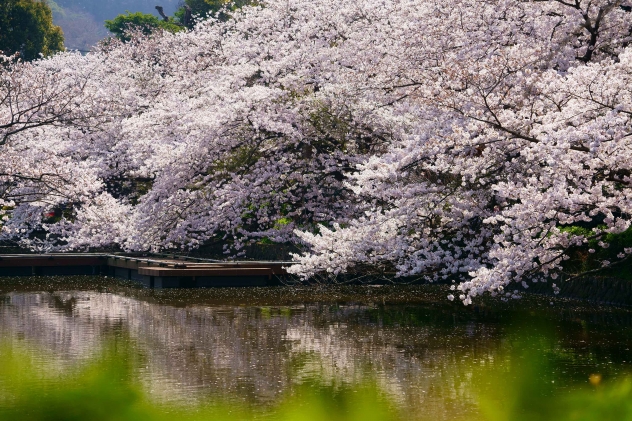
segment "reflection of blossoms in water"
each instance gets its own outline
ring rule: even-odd
[[[102,348],[105,340],[110,334],[133,345],[140,356],[135,363],[135,373],[155,399],[174,399],[194,402],[209,395],[261,404],[273,402],[298,384],[316,378],[328,383],[353,382],[369,379],[376,381],[380,388],[402,406],[415,413],[422,408],[436,408],[431,412],[444,414],[447,420],[456,410],[465,410],[472,397],[468,386],[475,366],[492,364],[497,355],[499,335],[494,326],[469,319],[457,320],[451,310],[444,314],[436,308],[348,306],[318,304],[279,308],[260,307],[195,305],[180,307],[155,303],[117,294],[92,292],[38,293],[9,293],[0,304],[0,333],[17,341],[23,338],[45,350],[50,350],[60,363],[86,359]]]
[[[451,349],[445,347],[446,342],[484,335],[490,333],[480,331],[474,323],[469,323],[452,333],[446,332],[431,326],[421,326],[411,329],[404,325],[384,326],[380,323],[366,323],[356,319],[356,323],[332,323],[326,327],[318,328],[308,324],[296,325],[289,329],[286,336],[292,343],[292,352],[304,356],[306,362],[296,374],[298,378],[319,378],[326,382],[342,379],[357,382],[368,379],[374,380],[394,401],[412,408],[425,408],[442,405],[447,397],[464,405],[473,399],[463,380],[471,378],[472,369],[468,359],[476,359],[479,364],[492,363],[496,349],[485,347],[478,348],[464,342]],[[368,309],[359,307],[346,312],[361,314]],[[468,363],[463,365],[463,358]]]
[[[180,308],[151,303],[120,295],[90,292],[11,294],[2,309],[2,330],[20,334],[63,358],[85,358],[100,348],[102,338],[113,329],[124,331],[145,356],[145,363],[138,367],[138,373],[154,396],[183,398],[210,393],[268,402],[307,377],[321,376],[326,380],[358,381],[370,375],[376,377],[383,389],[399,400],[426,401],[423,394],[453,359],[445,350],[426,346],[438,334],[428,327],[415,329],[414,334],[404,327],[385,327],[379,322],[366,320],[367,307],[346,307],[333,310],[323,306],[300,306],[284,312],[250,307],[212,307],[196,306]]]

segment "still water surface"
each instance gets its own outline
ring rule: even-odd
[[[516,338],[523,329],[534,329],[543,335],[536,345],[551,360],[552,375],[560,388],[572,389],[586,384],[591,374],[598,373],[608,380],[632,372],[632,310],[596,306],[535,296],[508,304],[488,299],[469,307],[447,301],[445,286],[394,287],[270,288],[151,290],[116,283],[104,278],[53,279],[49,278],[0,279],[0,334],[5,343],[22,344],[41,350],[42,366],[61,368],[87,361],[113,342],[134,348],[132,374],[156,401],[199,402],[210,398],[257,406],[272,405],[282,396],[313,379],[340,385],[370,379],[407,413],[434,412],[438,419],[452,419],[452,414],[470,410],[474,397],[467,383],[474,367],[492,367],[505,357],[507,348],[523,346]]]

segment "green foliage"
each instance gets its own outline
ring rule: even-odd
[[[132,380],[130,361],[136,358],[132,349],[119,349],[113,344],[104,354],[86,365],[67,370],[60,369],[53,364],[47,369],[41,368],[42,361],[49,361],[43,354],[24,347],[7,345],[0,347],[0,357],[4,363],[0,365],[0,419],[7,421],[29,420],[34,421],[121,421],[144,420],[148,421],[175,420],[187,421],[204,420],[225,421],[251,420],[255,418],[294,421],[306,420],[315,421],[395,421],[395,413],[379,391],[370,385],[357,387],[324,385],[316,379],[309,381],[294,394],[288,397],[275,408],[254,413],[252,409],[232,404],[211,403],[201,407],[187,408],[175,405],[158,405],[147,398],[140,383]]]
[[[0,5],[0,50],[6,55],[19,54],[20,58],[27,60],[34,60],[42,56],[49,56],[64,49],[64,37],[60,27],[53,25],[51,8],[44,2],[33,0],[1,0]]]
[[[230,155],[224,156],[213,163],[214,165],[206,171],[209,175],[215,173],[237,173],[245,170],[257,162],[262,156],[256,145],[244,145],[235,149]]]
[[[96,359],[86,366],[62,372],[50,367],[43,371],[35,362],[32,350],[23,347],[4,345],[0,352],[3,362],[0,366],[0,384],[3,392],[0,396],[0,418],[7,421],[28,419],[35,420],[95,420],[130,420],[145,419],[154,412],[143,399],[138,385],[126,380],[129,368],[124,364],[125,360],[116,358],[116,354]]]
[[[158,403],[149,399],[141,383],[135,380],[132,369],[136,361],[144,365],[142,355],[115,340],[100,357],[70,367],[41,352],[22,345],[6,344],[0,347],[0,420],[62,421],[89,420],[93,421],[126,420],[231,420],[273,419],[283,421],[391,421],[409,419],[411,414],[400,413],[395,404],[369,379],[349,383],[315,377],[303,379],[302,385],[273,406],[253,408],[245,405],[209,402],[197,407]],[[564,376],[555,369],[555,364],[570,357],[562,349],[552,350],[552,337],[525,325],[518,335],[507,335],[494,359],[486,361],[468,360],[456,361],[453,370],[467,374],[455,385],[449,376],[443,380],[439,376],[437,387],[449,389],[471,401],[471,410],[457,418],[464,420],[506,421],[610,421],[632,420],[632,377],[623,377],[618,380],[602,380],[601,374],[595,373],[579,382]],[[442,420],[445,414],[432,412],[441,407],[429,405],[427,413],[415,414],[414,419]],[[271,308],[261,308],[264,317],[271,317]]]
[[[597,382],[599,378],[593,376],[597,392],[587,391],[578,392],[566,401],[572,409],[566,419],[580,421],[605,420],[628,420],[632,419],[632,378],[628,378],[620,382],[602,388]]]
[[[601,374],[595,372],[579,383],[570,381],[560,376],[555,369],[555,363],[570,357],[561,350],[551,351],[552,336],[537,333],[525,325],[523,329],[530,330],[529,334],[511,335],[506,339],[504,352],[494,365],[474,368],[473,373],[472,389],[476,390],[481,419],[487,421],[607,421],[632,420],[632,377],[624,377],[617,381],[603,381]]]
[[[277,219],[275,222],[274,228],[276,229],[280,229],[283,227],[288,225],[294,221],[291,218],[287,217],[284,217]]]
[[[166,22],[150,14],[145,14],[140,12],[132,13],[128,11],[124,14],[119,15],[112,20],[105,20],[105,27],[118,38],[125,42],[130,40],[128,33],[129,30],[134,29],[140,30],[143,34],[148,35],[157,30],[164,30],[174,33],[183,29],[182,27],[172,22]]]
[[[312,146],[322,151],[339,151],[347,152],[348,143],[347,140],[352,130],[347,120],[342,116],[337,113],[327,104],[321,103],[310,113],[310,121],[317,135],[312,143]]]
[[[616,234],[606,233],[598,239],[594,229],[576,226],[561,228],[561,232],[566,232],[573,236],[582,235],[590,240],[582,246],[573,248],[569,253],[571,259],[564,264],[565,270],[573,274],[577,274],[593,270],[600,269],[602,260],[607,260],[614,263],[621,260],[618,256],[622,253],[625,254],[625,248],[632,248],[632,227],[621,233]],[[627,263],[626,264],[614,265],[610,268],[605,268],[599,273],[604,276],[610,276],[621,279],[632,279],[632,271]],[[608,245],[604,248],[599,245],[600,241]],[[605,229],[605,226],[597,226],[596,229]]]

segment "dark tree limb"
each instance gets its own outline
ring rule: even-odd
[[[165,22],[169,22],[169,17],[165,14],[162,6],[157,6],[155,7],[158,12]]]

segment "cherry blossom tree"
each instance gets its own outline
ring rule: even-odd
[[[102,192],[106,185],[105,181],[110,174],[107,144],[124,115],[137,107],[123,91],[118,92],[108,89],[108,80],[116,77],[116,69],[104,66],[103,54],[95,54],[84,57],[76,53],[66,53],[35,62],[23,62],[5,56],[0,71],[0,184],[0,207],[3,221],[1,239],[18,239],[23,246],[51,249],[56,246],[55,241],[44,241],[40,238],[33,238],[32,233],[46,228],[42,215],[57,207],[67,207],[71,215],[77,207],[88,207]]]
[[[385,265],[403,276],[424,275],[432,279],[450,279],[461,282],[454,287],[466,305],[478,294],[488,291],[514,297],[516,292],[505,292],[511,282],[543,280],[547,275],[555,278],[570,249],[591,239],[626,230],[629,225],[629,107],[627,83],[629,12],[620,2],[549,2],[484,2],[474,6],[468,4],[436,15],[450,31],[442,36],[441,50],[433,53],[427,66],[410,66],[409,82],[401,81],[395,90],[418,106],[416,127],[391,145],[387,153],[369,158],[352,177],[356,193],[375,203],[373,209],[346,227],[322,228],[320,234],[301,233],[302,239],[312,246],[312,253],[297,257],[301,265],[291,269],[308,276],[318,271],[342,272],[357,264]],[[588,235],[574,233],[569,228],[582,224],[595,227]],[[413,58],[428,56],[427,43],[419,42],[420,50]]]
[[[438,2],[431,0],[362,0],[345,5],[326,0],[285,2],[273,0],[232,12],[228,22],[208,19],[187,32],[137,35],[125,44],[113,41],[85,57],[66,53],[28,65],[22,63],[4,68],[1,80],[30,87],[17,100],[8,92],[0,106],[3,164],[4,238],[17,238],[30,247],[69,249],[116,246],[126,250],[188,249],[212,242],[225,243],[227,254],[239,254],[244,245],[257,241],[294,242],[306,248],[290,271],[303,277],[373,270],[454,282],[455,294],[466,304],[483,292],[515,297],[511,283],[527,284],[558,276],[574,250],[595,243],[608,248],[608,239],[628,229],[630,218],[630,82],[632,13],[625,2],[610,0],[503,0]],[[54,205],[66,209],[61,220],[43,221],[41,211]],[[601,262],[606,267],[626,259],[626,249],[615,260]]]

